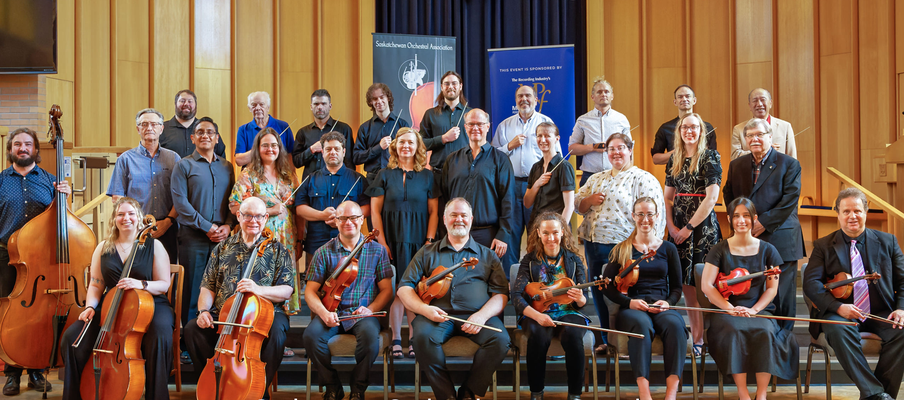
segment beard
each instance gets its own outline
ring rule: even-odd
[[[195,117],[196,113],[196,108],[192,108],[191,110],[187,111],[181,108],[177,107],[176,107],[175,111],[176,115],[179,119],[185,120],[189,120]]]
[[[456,237],[463,237],[468,235],[468,228],[464,227],[453,227],[453,228],[449,230],[449,234]]]
[[[37,157],[30,154],[26,156],[22,157],[17,156],[17,155],[12,153],[8,153],[8,163],[14,163],[20,167],[27,167],[35,163]]]

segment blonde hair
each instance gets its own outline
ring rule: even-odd
[[[397,147],[398,145],[397,141],[401,136],[412,132],[415,135],[417,143],[417,149],[414,158],[414,170],[418,172],[422,171],[425,167],[427,159],[426,154],[426,147],[419,132],[413,128],[403,127],[397,132],[396,137],[390,144],[389,149],[390,157],[386,168],[399,168],[399,156]]]
[[[680,133],[680,128],[684,120],[692,117],[698,120],[700,127],[700,137],[698,141],[695,153],[691,158],[691,162],[687,173],[690,177],[695,174],[699,166],[702,153],[707,149],[707,135],[705,123],[698,113],[691,113],[681,118],[676,126],[674,135],[673,144],[674,152],[672,156],[672,167],[670,173],[672,176],[676,177],[680,174],[684,164],[684,160],[686,156],[686,150],[683,139]]]
[[[114,243],[120,237],[120,232],[115,223],[116,215],[118,212],[121,205],[128,202],[136,211],[139,226],[141,224],[144,217],[144,215],[140,205],[136,200],[130,197],[124,196],[114,203],[111,217],[108,223],[108,233],[102,249],[102,254],[113,253],[114,251]]]
[[[636,223],[635,228],[626,240],[622,241],[613,248],[609,255],[609,262],[618,264],[619,266],[623,266],[631,260],[633,249],[633,242],[637,234]],[[643,197],[636,199],[632,207],[632,213],[636,211],[637,206],[642,203],[648,203],[653,204],[657,214],[659,213],[658,206],[654,200],[650,197]]]

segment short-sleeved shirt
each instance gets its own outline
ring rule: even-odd
[[[196,147],[190,137],[198,123],[198,119],[193,119],[192,123],[187,127],[183,126],[174,116],[173,118],[163,123],[164,129],[159,138],[160,146],[167,149],[174,151],[178,154],[180,159],[190,155],[194,152]],[[218,135],[218,141],[214,148],[214,153],[220,157],[225,157],[225,144],[221,136]]]
[[[136,200],[141,206],[144,214],[154,216],[159,219],[165,217],[173,207],[171,184],[171,177],[173,169],[180,158],[175,151],[160,147],[153,157],[141,143],[138,147],[128,150],[120,155],[117,159],[107,192],[107,196],[127,196]]]
[[[232,221],[232,214],[228,206],[229,198],[234,185],[234,170],[232,164],[224,158],[215,156],[213,162],[209,162],[196,151],[189,157],[184,158],[177,163],[171,178],[174,205],[178,215],[177,219],[180,225],[180,229],[187,228],[195,229],[204,232],[208,232],[213,224],[223,225]]]
[[[494,294],[509,295],[509,284],[498,258],[494,252],[470,238],[460,250],[456,251],[445,237],[438,242],[426,245],[418,251],[408,266],[399,285],[416,289],[423,276],[428,278],[439,265],[448,268],[464,260],[475,256],[480,262],[473,268],[461,268],[454,272],[451,287],[445,296],[433,300],[431,304],[450,314],[456,315],[467,314],[479,311]]]
[[[605,115],[599,109],[594,108],[577,119],[571,136],[569,140],[569,146],[573,144],[590,144],[603,143],[614,133],[622,133],[631,138],[629,121],[626,116],[610,108]],[[611,169],[612,167],[605,153],[591,152],[583,156],[580,170],[590,173],[595,173]]]
[[[330,117],[322,129],[317,126],[314,122],[299,129],[295,136],[295,143],[292,152],[293,162],[296,168],[300,168],[304,167],[303,178],[307,177],[312,173],[325,167],[325,164],[323,160],[322,153],[315,153],[311,152],[310,147],[320,140],[323,135],[329,132],[334,131],[340,133],[344,137],[345,141],[344,147],[346,151],[344,160],[344,164],[347,168],[354,169],[355,165],[352,156],[354,145],[352,129],[348,124],[334,119]]]
[[[389,159],[389,149],[383,150],[379,143],[384,137],[392,135],[393,140],[398,130],[404,127],[410,127],[410,123],[397,115],[390,113],[385,124],[379,116],[375,115],[367,121],[361,124],[359,128],[352,153],[354,163],[358,165],[363,164],[364,168],[371,180],[376,173],[387,166]]]
[[[651,155],[660,154],[674,150],[674,136],[679,119],[679,116],[662,124],[658,129],[656,133],[653,146],[651,149]],[[717,150],[716,136],[715,131],[710,123],[704,121],[704,127],[706,134],[707,148],[713,150]]]
[[[537,127],[544,122],[553,122],[550,118],[536,111],[525,122],[518,113],[504,120],[498,125],[492,141],[493,146],[507,155],[511,161],[515,177],[520,178],[527,178],[532,167],[535,163],[543,158],[542,152],[537,145],[536,134]],[[508,150],[508,143],[518,135],[525,135],[526,139],[522,145],[512,150]],[[555,147],[555,152],[561,152],[561,144],[556,140]]]
[[[235,154],[245,153],[253,148],[253,144],[257,134],[263,130],[253,119],[252,121],[239,127],[236,136]],[[287,122],[280,120],[268,115],[268,122],[266,128],[273,128],[279,135],[282,142],[287,151],[291,151],[294,147],[295,140]]]
[[[531,211],[530,221],[532,221],[544,211],[552,211],[561,214],[565,208],[564,198],[562,192],[575,191],[575,173],[574,168],[567,160],[563,162],[563,156],[557,153],[550,161],[546,169],[543,168],[544,161],[542,158],[531,167],[530,173],[528,179],[528,188],[532,187],[541,175],[555,168],[548,183],[540,188],[535,198]]]
[[[454,109],[449,107],[444,101],[439,105],[425,111],[419,127],[427,150],[432,152],[430,163],[435,172],[440,170],[448,156],[458,150],[469,146],[464,123],[463,115],[471,109],[459,102]],[[462,131],[455,141],[443,144],[441,136],[454,126],[458,126]]]
[[[259,237],[254,246],[249,247],[244,243],[241,232],[230,236],[216,246],[210,256],[201,281],[201,286],[213,292],[215,296],[213,305],[210,311],[213,316],[217,315],[229,297],[236,293],[236,286],[241,279],[252,254],[256,252],[263,236]],[[260,286],[288,286],[294,288],[295,269],[294,264],[284,246],[278,242],[271,242],[267,247],[263,255],[257,258],[249,278]],[[284,301],[273,305],[275,312],[283,312]]]
[[[348,193],[347,201],[352,201],[361,206],[369,205],[370,199],[365,193],[368,186],[362,175],[351,169],[343,166],[334,174],[325,168],[314,172],[296,193],[295,202],[296,206],[306,205],[316,210],[321,211],[329,207],[337,208]],[[332,238],[338,236],[338,229],[330,227],[325,221],[308,221],[307,233],[305,238],[304,251],[312,254]]]
[[[381,280],[394,277],[388,255],[384,247],[375,240],[364,244],[360,251],[356,256],[358,260],[358,273],[353,283],[343,291],[340,303],[336,311],[340,317],[350,315],[361,306],[367,307],[374,301],[379,292],[377,284]],[[323,285],[339,266],[342,258],[351,255],[351,251],[345,248],[337,236],[329,241],[315,252],[306,280],[316,282]],[[343,328],[348,330],[359,320],[354,319],[342,321]],[[365,239],[362,234],[357,244],[358,246]]]
[[[20,174],[11,166],[0,173],[0,242],[7,244],[10,237],[30,220],[44,211],[54,200],[56,192],[53,185],[57,179],[51,174],[36,165],[24,176]]]
[[[651,174],[635,166],[633,166],[613,176],[610,171],[595,174],[575,193],[575,208],[580,215],[579,204],[586,198],[595,193],[602,193],[607,195],[601,205],[591,207],[587,212],[583,213],[584,219],[578,229],[578,234],[581,239],[597,243],[608,244],[616,244],[626,240],[636,227],[632,216],[634,200],[643,197],[651,197],[657,206],[657,210],[665,210],[663,191],[659,181]],[[659,212],[659,218],[656,222],[654,233],[656,237],[663,237],[666,229],[665,212]]]

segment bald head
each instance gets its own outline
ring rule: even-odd
[[[346,215],[346,216],[357,215],[361,215],[362,211],[361,207],[356,203],[352,201],[344,201],[337,209],[337,216],[341,216]]]
[[[266,204],[260,198],[256,197],[249,197],[242,202],[240,206],[239,211],[244,214],[260,214],[266,212]]]
[[[352,201],[346,201],[337,206],[336,213],[337,225],[339,232],[340,240],[344,241],[348,245],[354,245],[358,240],[363,222],[363,212],[360,206],[356,203]]]

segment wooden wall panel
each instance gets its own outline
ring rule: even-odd
[[[55,104],[59,105],[63,113],[63,115],[60,120],[64,134],[64,141],[69,142],[77,139],[75,135],[76,130],[74,129],[77,116],[75,109],[74,83],[70,81],[57,79],[49,77],[46,80],[46,104],[44,109],[49,111],[51,106]]]
[[[65,81],[74,82],[75,78],[75,51],[76,45],[75,36],[75,2],[69,1],[57,2],[57,51],[58,73],[51,78]]]
[[[280,112],[287,122],[298,119],[292,126],[293,131],[314,121],[310,108],[310,96],[317,87],[317,59],[316,54],[319,26],[317,2],[311,1],[280,0],[278,4],[279,27],[278,36],[278,49],[279,57],[278,72]],[[297,15],[308,15],[307,22],[299,25]]]
[[[265,91],[271,95],[271,110],[270,114],[279,119],[285,120],[287,118],[278,114],[279,106],[274,96],[274,38],[272,25],[273,11],[273,2],[269,0],[256,0],[252,1],[237,1],[233,3],[235,7],[234,19],[235,23],[234,38],[235,48],[234,71],[235,87],[233,113],[233,126],[236,128],[252,120],[253,117],[247,106],[247,96],[251,93],[257,91]]]
[[[364,93],[359,90],[362,83],[357,71],[361,62],[358,45],[372,46],[370,42],[363,44],[358,43],[359,30],[364,28],[352,24],[342,23],[341,21],[357,21],[358,4],[369,0],[349,0],[345,2],[322,2],[324,23],[322,30],[322,57],[321,72],[322,80],[319,86],[330,91],[332,102],[332,110],[331,114],[334,118],[349,124],[355,132],[361,123],[360,108],[364,105]]]
[[[182,0],[152,0],[154,17],[153,26],[152,90],[151,106],[164,114],[166,119],[172,118],[174,111],[174,97],[177,92],[183,89],[188,89],[190,84],[190,59],[191,55],[190,19],[190,2]]]
[[[76,141],[74,146],[110,146],[111,117],[110,112],[113,105],[111,101],[110,56],[111,48],[110,39],[111,35],[110,24],[109,1],[76,1],[75,24],[76,32],[75,77],[76,81],[75,88]]]
[[[642,3],[632,0],[613,0],[605,2],[602,18],[605,32],[603,37],[588,37],[587,48],[599,49],[604,52],[602,69],[588,69],[588,87],[575,89],[588,95],[588,110],[576,110],[576,115],[582,115],[594,106],[589,98],[592,82],[597,78],[605,78],[613,87],[613,109],[625,114],[632,126],[642,125],[631,134],[636,137],[640,131],[648,131],[657,128],[643,125],[644,108],[643,110],[644,88],[642,61],[644,56],[642,44],[643,30]],[[635,158],[643,153],[639,143],[635,148]],[[600,23],[590,16],[588,26]],[[639,165],[644,160],[638,158],[635,162]],[[566,126],[559,129],[572,129],[574,126]]]
[[[761,87],[773,92],[773,12],[771,2],[759,0],[735,0],[736,71],[735,102],[735,124],[748,120],[751,116],[747,102],[747,96],[751,90]],[[775,99],[776,105],[779,100]]]
[[[198,97],[198,116],[209,116],[217,122],[220,134],[227,147],[226,155],[233,155],[233,105],[231,25],[231,3],[211,0],[194,0],[194,69],[194,90]]]
[[[373,113],[366,104],[366,94],[367,88],[373,83],[373,57],[372,34],[375,29],[375,20],[374,16],[376,12],[375,2],[366,0],[358,2],[357,25],[359,27],[357,37],[359,66],[358,70],[359,84],[357,91],[359,100],[359,124],[373,116]]]
[[[150,106],[149,33],[149,8],[147,0],[141,1],[117,2],[114,8],[115,13],[114,60],[114,102],[114,123],[111,146],[132,146],[137,143],[134,117],[138,111]]]
[[[199,99],[199,103],[203,99],[197,115],[200,117],[209,116],[217,123],[219,132],[227,147],[226,154],[231,159],[234,147],[233,135],[234,131],[230,121],[232,112],[230,98],[232,90],[231,83],[231,71],[218,69],[195,69],[195,92]]]

